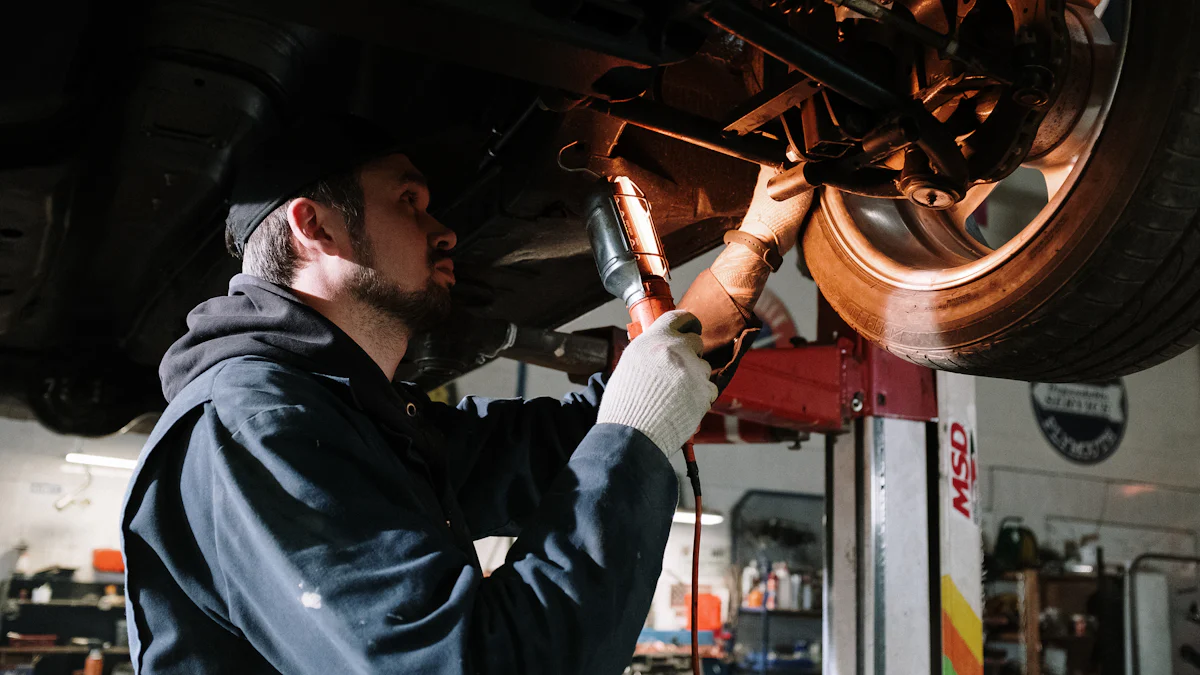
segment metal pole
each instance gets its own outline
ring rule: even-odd
[[[603,338],[563,333],[547,329],[542,329],[517,325],[511,334],[511,342],[498,351],[495,355],[575,375],[588,375],[605,370],[610,364],[610,343]]]
[[[762,617],[762,640],[761,644],[762,650],[762,658],[759,671],[762,675],[766,675],[769,670],[768,656],[770,652],[769,625],[770,610],[766,606],[766,599],[764,593],[764,603]],[[767,574],[770,573],[768,568]]]
[[[858,495],[858,466],[862,446],[863,420],[854,420],[851,433],[826,435],[825,464],[825,536],[824,549],[822,653],[823,671],[826,675],[855,675],[859,672],[861,628],[859,602],[861,587],[859,569],[861,554],[859,535],[862,517]]]

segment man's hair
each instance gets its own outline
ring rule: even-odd
[[[361,258],[369,249],[365,240],[365,199],[357,168],[327,177],[288,199],[265,217],[246,242],[242,256],[242,271],[281,286],[290,286],[296,274],[299,257],[293,242],[286,210],[295,199],[306,198],[336,210],[344,218],[355,253]],[[237,258],[235,233],[227,227],[225,235],[227,249]]]

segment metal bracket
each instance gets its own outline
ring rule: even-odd
[[[813,96],[820,90],[820,85],[799,73],[791,72],[781,86],[764,90],[753,96],[737,108],[731,116],[732,120],[724,126],[724,131],[741,135],[749,133]]]
[[[819,332],[825,342],[786,349],[753,349],[743,357],[737,372],[714,405],[713,411],[770,426],[812,433],[841,433],[848,430],[851,420],[869,416],[918,421],[933,421],[938,415],[934,371],[903,360],[877,347],[851,331],[823,298],[819,298]]]

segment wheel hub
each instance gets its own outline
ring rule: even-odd
[[[918,206],[935,210],[946,210],[962,200],[962,195],[955,186],[946,181],[939,181],[935,176],[921,176],[902,179],[901,188],[909,201]]]
[[[968,113],[984,118],[978,130],[959,141],[966,152],[1004,142],[1004,158],[994,164],[1002,172],[997,178],[972,173],[968,188],[958,188],[935,172],[906,176],[899,182],[904,201],[871,198],[851,191],[826,188],[821,201],[835,241],[867,271],[882,281],[900,287],[931,290],[960,285],[987,273],[1032,240],[1070,191],[1093,146],[1114,93],[1121,52],[1088,5],[1070,5],[1064,10],[1064,48],[1068,55],[1052,78],[1057,82],[1052,99],[1041,101],[1045,80],[1031,84],[1020,78],[1011,89],[1011,101],[1020,105],[1044,104],[1033,127],[1008,121],[1009,137],[976,138],[1007,103],[1000,97],[989,111],[981,107],[992,84],[949,82],[938,91],[926,90],[922,99],[933,106],[933,114],[947,124]],[[1024,227],[1003,241],[984,238],[972,215],[1004,176],[1021,166],[1038,170],[1045,179],[1050,204]],[[967,159],[977,169],[979,164],[970,154]],[[1017,9],[1023,0],[1011,0]]]

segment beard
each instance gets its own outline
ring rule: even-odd
[[[410,335],[427,331],[450,316],[451,300],[450,290],[430,277],[424,289],[417,291],[408,291],[400,288],[393,282],[384,277],[379,271],[370,266],[373,256],[359,254],[363,262],[354,273],[350,281],[349,291],[353,297],[378,312],[386,320],[402,324]],[[442,252],[430,252],[431,267],[434,260]]]

